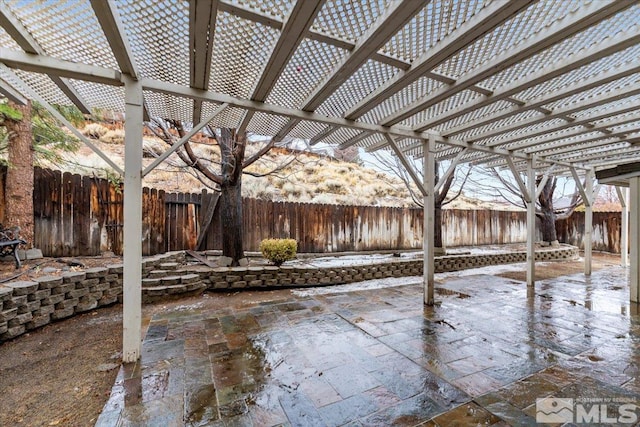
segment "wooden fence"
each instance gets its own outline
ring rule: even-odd
[[[423,214],[421,209],[306,204],[243,199],[244,250],[257,251],[260,240],[271,237],[292,238],[298,241],[300,252],[326,252],[416,249],[422,246]],[[108,250],[121,255],[123,240],[123,191],[103,179],[36,168],[34,190],[35,235],[34,247],[40,248],[46,256],[65,256],[98,255]],[[207,192],[188,194],[143,188],[142,244],[144,256],[182,249],[221,249],[221,223],[217,206],[217,194]],[[443,215],[443,241],[447,247],[458,246],[526,242],[526,212],[475,210],[444,210]],[[595,213],[594,218],[594,249],[619,252],[620,213]],[[558,222],[559,240],[580,246],[584,229],[584,214],[577,213],[568,220]]]
[[[593,212],[593,221],[592,244],[594,250],[615,253],[620,253],[621,249],[621,212]],[[569,218],[556,221],[556,227],[559,241],[577,246],[583,248],[583,240],[585,225],[585,217],[584,212],[574,212]]]

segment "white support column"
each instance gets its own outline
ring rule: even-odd
[[[593,223],[592,207],[594,196],[593,186],[594,180],[594,173],[592,169],[586,173],[585,180],[585,192],[587,196],[587,200],[584,200],[585,210],[585,228],[583,244],[584,242],[584,272],[586,276],[590,276],[592,272],[592,245]]]
[[[636,176],[630,178],[630,198],[629,203],[630,217],[629,226],[631,247],[630,250],[630,276],[629,280],[630,294],[630,301],[635,302],[640,302],[640,252],[639,248],[640,232],[640,177]]]
[[[527,253],[526,257],[527,285],[527,297],[533,297],[535,292],[535,248],[536,226],[536,214],[535,216],[536,200],[535,198],[536,190],[535,169],[534,158],[532,157],[527,160],[527,194],[525,196],[527,211],[527,238],[526,249]]]
[[[621,267],[628,267],[628,257],[629,225],[629,189],[616,186],[616,191],[622,208],[621,217],[621,235],[620,239],[621,257]]]
[[[434,249],[434,236],[435,226],[434,222],[435,210],[435,172],[435,141],[431,138],[425,142],[424,153],[425,151],[424,159],[423,176],[424,188],[426,193],[423,204],[424,214],[424,230],[423,241],[424,259],[423,266],[424,288],[424,303],[427,305],[434,305],[434,273],[435,267],[434,258],[435,254]]]
[[[125,86],[126,117],[125,122],[125,156],[124,191],[124,242],[123,251],[124,267],[123,298],[123,363],[135,362],[140,358],[141,350],[141,305],[142,219],[142,146],[143,124],[143,95],[141,83],[132,79],[127,75],[122,75]]]

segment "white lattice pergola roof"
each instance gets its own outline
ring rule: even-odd
[[[38,100],[89,145],[93,145],[59,115],[49,104],[74,104],[86,114],[96,108],[125,112],[125,171],[97,149],[98,154],[124,175],[124,362],[132,362],[140,357],[141,307],[141,178],[206,123],[283,139],[289,136],[331,143],[343,148],[356,145],[370,150],[392,149],[425,196],[424,273],[425,303],[434,304],[433,227],[434,192],[437,188],[432,172],[419,177],[405,156],[424,156],[424,171],[433,171],[437,159],[510,167],[527,204],[527,291],[533,295],[535,276],[535,199],[550,173],[572,173],[585,205],[585,274],[590,275],[593,185],[595,171],[640,161],[640,83],[640,2],[627,0],[570,1],[566,0],[234,0],[0,0],[0,92],[14,101]],[[143,171],[142,166],[142,123],[153,116],[194,123],[191,131]],[[630,178],[631,246],[630,300],[640,302],[640,173]],[[538,187],[535,176],[544,175]]]
[[[554,165],[601,169],[640,159],[640,61],[640,5],[633,1],[508,1],[451,0],[447,1],[247,0],[231,1],[119,0],[1,1],[0,61],[16,70],[0,69],[0,85],[5,95],[16,91],[29,98],[31,89],[51,104],[75,104],[85,113],[96,107],[124,112],[124,93],[120,75],[126,73],[143,82],[146,114],[196,123],[219,110],[211,124],[280,137],[292,136],[346,147],[354,144],[372,150],[389,147],[386,131],[403,154],[422,155],[423,140],[431,136],[437,143],[437,159],[449,158],[505,166],[504,154],[512,155],[516,164],[533,155],[538,169]]]

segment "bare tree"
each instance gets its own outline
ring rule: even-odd
[[[434,196],[434,246],[438,248],[443,248],[442,233],[442,207],[452,202],[462,195],[462,191],[471,171],[470,166],[463,169],[457,167],[446,179]],[[373,153],[379,167],[381,167],[387,172],[401,179],[405,185],[411,196],[414,203],[419,207],[423,207],[423,198],[422,194],[413,182],[412,178],[396,156],[387,156],[383,154]],[[435,176],[435,184],[439,183],[440,177],[440,169],[444,165],[437,161],[434,172]],[[418,173],[423,176],[423,163],[420,161],[412,161],[412,163]],[[455,190],[454,194],[449,194],[451,190]]]
[[[583,201],[576,187],[571,193],[567,192],[568,180],[559,180],[558,177],[550,176],[546,181],[536,201],[536,216],[540,221],[542,240],[549,244],[557,244],[556,220],[568,218]],[[504,200],[518,207],[526,208],[526,202],[510,171],[503,173],[495,169],[483,169],[485,178],[492,182],[491,189],[494,195],[496,194]],[[537,175],[536,180],[536,186],[540,185],[544,179],[544,175]],[[486,187],[486,179],[483,185],[476,182],[479,187]],[[562,199],[562,206],[558,207],[554,206]],[[559,189],[561,183],[563,188]]]
[[[263,157],[275,146],[275,142],[271,139],[264,141],[259,149],[247,157],[246,153],[247,143],[247,135],[238,133],[233,129],[224,128],[216,129],[208,125],[203,132],[219,150],[219,159],[204,158],[196,153],[191,141],[185,142],[183,146],[177,149],[176,153],[186,168],[191,168],[195,175],[202,183],[220,193],[219,201],[220,217],[223,224],[222,231],[223,256],[230,258],[232,266],[236,266],[244,256],[243,244],[242,193],[242,174],[250,174],[254,176],[265,176],[266,174],[251,173],[246,169]],[[158,137],[170,145],[176,144],[178,138],[184,137],[187,132],[182,122],[174,120],[153,119],[148,125],[149,129]],[[271,169],[269,173],[277,173],[296,159],[294,154],[289,159],[285,159]]]

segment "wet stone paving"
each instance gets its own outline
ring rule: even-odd
[[[422,305],[422,288],[418,283],[375,289],[350,291],[348,286],[299,290],[264,291],[259,301],[222,309],[197,308],[158,314],[151,319],[144,339],[141,362],[122,367],[97,426],[399,426],[536,425],[536,399],[548,397],[560,399],[615,399],[640,405],[640,320],[636,304],[630,304],[626,269],[611,268],[595,272],[591,278],[576,274],[537,283],[535,296],[528,298],[525,283],[489,275],[474,275],[437,281],[435,308]],[[619,418],[616,414],[591,412],[589,420],[607,425],[633,425],[633,417]]]

